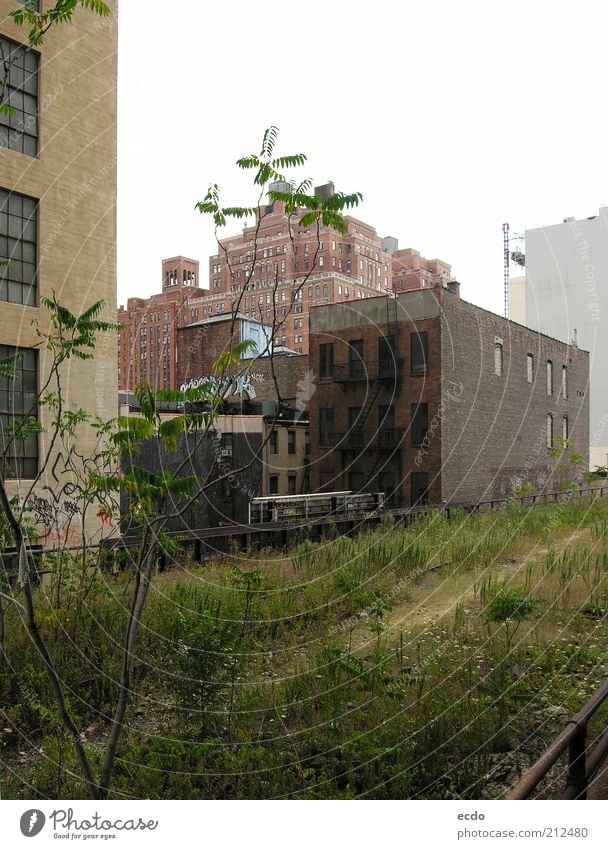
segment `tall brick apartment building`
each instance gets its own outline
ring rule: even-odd
[[[118,343],[118,389],[133,391],[138,382],[145,378],[155,389],[176,387],[177,329],[205,320],[238,312],[246,317],[274,327],[274,345],[305,354],[309,351],[309,312],[311,307],[367,299],[387,290],[400,292],[446,284],[452,279],[450,266],[438,259],[428,260],[411,248],[399,250],[395,237],[380,238],[373,227],[351,216],[347,216],[345,234],[323,227],[318,238],[316,230],[301,228],[295,219],[289,224],[283,203],[277,201],[261,207],[260,225],[245,227],[242,233],[222,240],[228,254],[221,252],[209,258],[209,289],[201,288],[197,262],[183,257],[166,258],[162,264],[162,292],[147,299],[131,298],[118,310],[118,320],[125,325]],[[314,190],[321,196],[333,195],[334,186],[331,182]]]
[[[383,490],[390,504],[402,506],[426,502],[467,502],[510,494],[515,486],[527,483],[541,489],[549,483],[552,468],[549,450],[562,435],[588,460],[589,442],[589,354],[460,300],[458,283],[370,299],[363,302],[338,304],[311,311],[311,367],[316,374],[317,388],[310,401],[311,490]]]
[[[133,390],[141,380],[145,380],[155,389],[175,388],[176,382],[176,333],[178,328],[197,318],[199,314],[187,309],[188,300],[199,291],[199,262],[180,256],[162,260],[162,291],[146,299],[129,297],[126,308],[122,305],[118,308],[117,319],[123,326],[118,337],[118,390]]]
[[[242,233],[221,240],[228,254],[221,252],[209,258],[209,290],[190,302],[190,308],[198,308],[201,319],[237,308],[246,316],[277,325],[275,343],[302,353],[308,353],[308,315],[311,307],[367,299],[394,287],[401,291],[448,282],[451,278],[450,266],[439,260],[427,260],[411,249],[400,250],[394,237],[380,238],[373,227],[351,216],[345,216],[346,232],[342,233],[323,226],[318,237],[315,228],[307,229],[298,225],[296,215],[291,222],[291,228],[282,202],[276,201],[261,207],[259,223],[244,228]],[[335,185],[330,182],[315,189],[317,196],[332,196]]]

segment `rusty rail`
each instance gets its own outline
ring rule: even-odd
[[[594,694],[582,709],[569,720],[566,726],[541,756],[511,790],[506,798],[512,800],[526,800],[567,748],[569,760],[568,764],[567,783],[562,799],[587,799],[587,792],[590,781],[601,765],[608,754],[608,731],[606,731],[594,748],[588,753],[586,746],[587,731],[589,720],[608,697],[608,678]]]

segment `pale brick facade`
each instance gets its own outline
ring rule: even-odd
[[[11,260],[2,270],[0,325],[0,344],[32,353],[31,389],[43,387],[49,368],[49,353],[41,347],[32,322],[36,320],[43,331],[49,328],[49,312],[41,305],[42,297],[55,294],[59,302],[78,315],[97,300],[104,300],[103,319],[116,320],[116,104],[117,0],[108,0],[114,14],[106,20],[78,7],[72,23],[53,27],[39,50],[25,52],[25,84],[18,73],[11,79],[23,94],[24,110],[31,112],[19,119],[27,132],[27,143],[18,129],[1,127],[0,187],[3,191],[3,228],[6,214],[24,215],[24,226],[9,232],[0,252]],[[80,407],[104,419],[116,416],[116,334],[108,334],[100,340],[93,361],[71,360],[62,373],[65,409]],[[39,492],[41,498],[55,499],[60,510],[63,500],[69,500],[69,482],[62,470],[61,455],[54,450]],[[0,0],[1,34],[12,50],[26,41],[27,28],[15,27],[8,15],[15,7],[15,0]],[[31,478],[33,470],[42,467],[50,436],[43,433],[31,448],[23,478]],[[79,433],[78,450],[86,456],[94,448],[94,437]],[[82,539],[82,524],[77,518],[69,523],[69,543]],[[86,532],[94,536],[99,530],[99,519],[94,513]],[[14,481],[11,490],[25,492],[30,485]],[[61,526],[54,529],[55,539],[61,539],[68,531]],[[43,410],[42,425],[49,424]],[[36,211],[25,221],[32,207]]]

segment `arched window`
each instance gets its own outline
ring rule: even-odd
[[[547,416],[547,448],[553,448],[554,444],[553,423],[553,416],[550,412]]]
[[[496,375],[502,377],[503,373],[503,347],[501,343],[496,343],[494,353],[494,366]]]
[[[534,382],[534,359],[532,354],[527,354],[527,382],[531,384]]]
[[[547,363],[546,382],[547,380],[547,395],[549,396],[553,395],[553,365],[551,360],[548,360]]]

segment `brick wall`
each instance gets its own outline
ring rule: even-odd
[[[190,380],[214,375],[213,365],[222,352],[229,350],[240,341],[240,331],[237,323],[231,336],[232,321],[228,320],[221,322],[197,325],[181,328],[177,334],[177,386],[181,386]],[[256,394],[255,401],[276,400],[277,394],[272,372],[273,368],[279,388],[281,400],[294,406],[300,400],[307,401],[306,375],[308,370],[309,355],[289,355],[277,353],[273,354],[272,363],[269,357],[261,357],[254,360],[247,366],[244,361],[242,367],[232,366],[227,373],[233,374],[248,374]]]
[[[562,435],[563,418],[567,416],[572,450],[583,453],[587,469],[589,444],[588,353],[567,345],[472,305],[443,290],[440,294],[442,313],[442,370],[443,392],[442,499],[463,501],[509,495],[516,484],[529,484],[541,489],[548,483],[552,490],[556,482],[548,481],[555,461],[550,458],[547,447],[547,415],[553,414],[554,439]],[[503,347],[503,375],[495,374],[495,347],[498,343]],[[553,395],[547,395],[546,367],[549,359],[553,365]],[[561,393],[562,365],[567,367],[567,399]],[[533,383],[528,383],[527,354],[533,356]]]
[[[412,475],[427,475],[429,502],[468,501],[510,495],[515,485],[526,484],[557,489],[565,470],[555,474],[556,461],[550,457],[547,445],[547,417],[552,414],[555,445],[566,418],[573,451],[581,452],[587,468],[589,436],[588,354],[540,334],[460,300],[457,292],[437,288],[402,294],[395,300],[397,379],[385,379],[376,394],[375,370],[378,359],[378,338],[395,332],[388,319],[385,297],[311,311],[311,366],[317,389],[310,401],[311,492],[320,488],[382,490],[399,506],[412,503]],[[412,375],[411,336],[426,331],[429,340],[426,374]],[[347,380],[348,342],[362,339],[365,379]],[[428,414],[426,438],[415,440],[411,406],[426,403]],[[331,376],[320,378],[319,346],[326,342],[334,345],[334,369]],[[382,423],[380,407],[393,406],[395,446],[384,436],[384,446],[377,442],[388,423]],[[321,440],[321,409],[333,411],[333,438]],[[365,408],[369,399],[374,401],[359,434],[350,408]],[[547,395],[547,360],[553,367],[553,393]],[[502,374],[496,374],[496,345],[502,348]],[[528,382],[527,354],[533,355],[533,382]],[[562,369],[566,366],[567,398],[562,393]],[[577,470],[571,466],[567,470],[571,478]]]
[[[324,482],[327,489],[346,490],[361,487],[369,491],[383,491],[395,506],[411,504],[411,474],[425,472],[429,477],[429,500],[440,501],[441,432],[439,424],[435,440],[425,453],[423,466],[417,463],[420,447],[413,444],[412,404],[428,404],[429,421],[439,406],[441,387],[441,335],[437,304],[432,291],[415,293],[405,308],[400,300],[390,302],[389,310],[395,308],[396,328],[387,310],[387,298],[379,298],[362,303],[344,304],[329,308],[333,312],[314,310],[311,328],[311,369],[316,376],[317,390],[310,401],[311,491],[319,489]],[[397,365],[396,377],[388,376],[377,385],[379,355],[378,338],[394,334]],[[428,333],[428,357],[426,374],[411,374],[411,335]],[[365,371],[364,380],[348,380],[348,342],[362,339]],[[320,422],[321,408],[333,409],[336,445],[321,445]],[[320,378],[319,346],[324,343],[333,344],[336,377]],[[348,408],[364,408],[372,398],[373,402],[361,426],[363,444]],[[393,422],[384,416],[387,406],[394,408]]]

